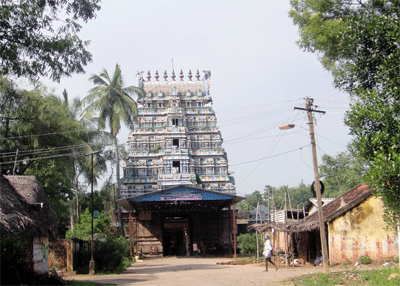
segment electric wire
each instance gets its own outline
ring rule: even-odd
[[[229,112],[242,110],[254,108],[258,108],[266,106],[274,105],[279,104],[302,100],[301,97],[300,99],[286,100],[288,101],[277,102],[269,103],[261,105],[246,107],[241,108],[237,109],[226,110],[218,111],[219,115],[220,113]]]
[[[84,147],[91,147],[93,150],[93,147],[101,147],[112,146],[112,143],[103,143],[101,144],[97,143],[93,144],[83,143],[84,144],[68,145],[62,146],[49,148],[45,149],[39,149],[23,150],[19,150],[18,152],[18,156],[22,156],[33,155],[40,153],[45,153],[62,151],[73,150],[77,150]],[[0,153],[1,158],[15,157],[16,153],[16,151],[12,151],[14,152],[8,152]]]
[[[35,161],[39,160],[56,158],[63,157],[73,156],[81,154],[86,154],[86,152],[79,152],[77,153],[67,153],[55,155],[40,157],[25,159],[16,160],[14,161],[0,162],[0,165],[4,165],[11,164],[19,163],[29,161]]]
[[[254,170],[258,169],[259,167],[262,163],[262,161],[250,172],[249,172],[247,176],[238,183],[240,184],[242,183],[252,175],[250,174],[254,174]],[[283,133],[284,134],[283,132],[279,139],[270,150],[265,154],[271,153],[275,147],[283,137]],[[287,120],[288,123],[288,120],[292,117],[294,112],[292,110],[292,112],[289,116]],[[234,166],[236,165],[231,165]]]
[[[295,151],[301,150],[301,149],[309,146],[312,144],[308,144],[299,148],[294,149],[281,153],[270,156],[265,157],[257,159],[244,162],[230,165],[231,166],[237,166],[246,164],[255,162],[262,161],[264,160],[273,158],[291,153]]]
[[[21,150],[18,151],[18,155],[20,156],[25,155],[33,155],[38,153],[47,152],[53,152],[62,151],[88,146],[87,144],[78,144],[76,145],[64,146],[48,148],[44,149]],[[10,152],[0,153],[0,156],[2,156],[2,158],[13,157],[15,156],[16,152],[15,150],[14,152]]]
[[[46,136],[63,134],[68,133],[85,132],[89,133],[90,132],[98,132],[96,131],[84,129],[80,129],[82,130],[63,131],[50,133],[38,134],[25,135],[10,137],[0,137],[0,140],[5,140],[16,139],[33,137],[40,136]]]

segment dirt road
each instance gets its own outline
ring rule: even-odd
[[[74,275],[65,278],[68,280],[78,280],[91,281],[99,283],[109,283],[119,285],[151,286],[158,285],[172,285],[177,286],[184,285],[197,286],[195,285],[208,286],[245,285],[282,285],[281,281],[286,280],[290,278],[323,271],[323,267],[299,267],[286,269],[283,264],[277,272],[272,266],[269,272],[264,272],[264,264],[234,265],[217,265],[217,262],[225,262],[232,259],[226,258],[187,258],[167,257],[161,258],[145,259],[141,262],[134,263],[126,272],[118,275]]]

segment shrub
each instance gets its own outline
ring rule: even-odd
[[[245,233],[247,234],[242,234],[237,237],[238,243],[238,248],[240,249],[240,253],[243,254],[256,254],[257,248],[257,244],[256,235],[255,233],[249,234],[251,233]],[[258,235],[259,247],[259,255],[261,255],[263,251],[263,244],[262,235]]]
[[[366,256],[361,256],[359,259],[359,261],[363,264],[368,264],[372,262],[370,261],[372,261],[370,257]]]
[[[96,241],[95,245],[94,254],[95,266],[96,272],[109,273],[119,273],[124,271],[124,259],[128,257],[129,245],[127,240],[122,237],[118,237],[110,236],[104,241]]]
[[[0,237],[1,253],[1,266],[0,270],[1,278],[1,284],[4,285],[8,284],[9,285],[21,284],[25,275],[25,271],[28,267],[26,252],[28,245],[27,241],[16,234],[17,235],[13,235],[4,237]]]
[[[74,229],[66,231],[66,238],[69,239],[75,238],[80,239],[86,241],[90,241],[91,237],[92,229],[92,215],[89,209],[90,208],[86,208],[85,212],[80,215],[80,223],[76,223]],[[104,211],[99,212],[99,216],[93,219],[93,225],[94,233],[98,235],[99,234],[105,235],[107,232],[107,226],[110,225],[111,217],[107,215]]]
[[[8,284],[13,285],[17,284],[21,284],[23,279],[25,275],[25,271],[28,267],[26,252],[28,246],[28,242],[24,239],[22,239],[19,235],[15,234],[10,236],[0,237],[1,253],[1,266],[0,270],[1,278],[1,284],[3,285]]]
[[[1,279],[0,284],[3,285],[65,285],[65,282],[59,276],[54,273],[49,274],[42,274],[31,271],[27,258],[27,251],[29,244],[29,242],[19,234],[14,234],[9,236],[0,237],[1,252],[0,275]]]
[[[99,274],[100,273],[104,274],[119,273],[123,272],[126,268],[126,264],[125,261],[127,261],[129,256],[129,241],[122,237],[116,237],[110,233],[106,238],[99,240],[95,240],[94,247],[94,251],[93,256],[95,264],[95,273]],[[87,274],[89,271],[89,262],[91,258],[91,252],[90,248],[82,254],[81,259],[83,261],[83,265],[77,266],[76,270],[78,274]]]

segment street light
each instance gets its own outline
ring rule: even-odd
[[[326,237],[325,226],[323,216],[322,208],[321,185],[319,179],[319,175],[317,159],[316,146],[314,128],[312,113],[313,110],[308,105],[307,107],[309,122],[309,130],[311,141],[312,153],[313,159],[314,179],[317,198],[318,212],[319,221],[320,229],[320,236],[322,251],[324,270],[325,273],[329,273],[328,253]],[[279,125],[279,129],[286,130],[294,128],[296,126],[293,124],[285,124],[280,126]]]
[[[284,130],[286,130],[291,129],[295,127],[295,124],[283,124],[285,125],[281,125],[280,124],[279,129]]]
[[[99,151],[96,151],[85,154],[85,156],[91,156],[91,210],[92,214],[91,219],[91,259],[89,263],[89,275],[94,275],[94,271],[95,265],[93,254],[94,250],[93,251],[94,236],[94,232],[93,219],[94,215],[93,202],[93,155],[101,152],[101,150],[97,150]]]

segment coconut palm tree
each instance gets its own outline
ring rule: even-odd
[[[75,190],[76,200],[76,219],[79,220],[79,215],[80,211],[79,204],[79,197],[81,192],[83,192],[80,183],[82,177],[85,177],[86,182],[90,182],[92,178],[91,165],[91,158],[82,153],[83,150],[87,153],[92,152],[92,146],[108,137],[104,132],[96,130],[97,128],[97,118],[88,114],[84,117],[81,116],[83,107],[80,98],[74,98],[71,103],[67,92],[65,88],[62,94],[64,99],[62,102],[68,113],[68,117],[80,124],[85,132],[82,132],[79,136],[82,142],[82,150],[77,151],[72,155],[74,159],[74,174],[73,185]],[[101,155],[97,154],[95,158],[96,162],[94,170],[94,176],[93,180],[96,185],[97,181],[101,174],[105,172],[107,168],[106,162],[110,159],[111,152],[106,152]],[[74,229],[74,213],[71,199],[70,204],[71,211],[70,216],[71,229]]]
[[[137,115],[137,106],[135,100],[130,96],[135,94],[141,96],[145,95],[144,94],[143,90],[133,86],[125,87],[121,73],[120,65],[116,64],[115,70],[113,75],[111,78],[105,68],[99,75],[92,75],[89,80],[96,86],[90,89],[88,95],[82,100],[86,107],[84,112],[88,114],[94,112],[98,112],[98,120],[99,128],[104,129],[107,125],[110,131],[110,135],[114,143],[115,151],[117,185],[119,185],[120,174],[118,144],[117,135],[121,128],[121,120],[128,128],[132,129],[134,120]],[[118,218],[120,225],[120,231],[121,235],[124,235],[120,207],[118,207]],[[119,197],[119,188],[117,188],[117,197]]]

